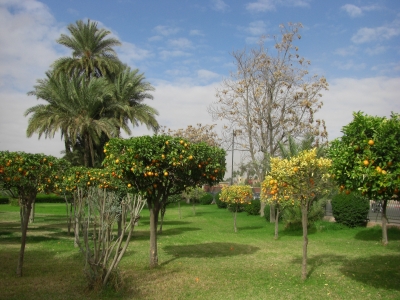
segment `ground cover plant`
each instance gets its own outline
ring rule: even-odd
[[[158,235],[159,245],[159,266],[151,269],[148,264],[149,210],[143,210],[139,223],[135,228],[129,248],[119,267],[122,282],[118,290],[87,291],[82,268],[82,260],[78,250],[73,245],[73,234],[67,235],[65,205],[37,203],[35,222],[29,229],[23,277],[15,278],[15,268],[20,239],[19,208],[8,205],[0,205],[0,257],[2,264],[0,270],[0,299],[187,299],[399,299],[400,229],[388,228],[392,242],[386,247],[380,247],[381,231],[380,227],[366,228],[349,228],[333,223],[317,222],[309,232],[309,244],[310,248],[308,278],[304,283],[300,278],[302,231],[285,231],[280,227],[280,239],[274,240],[274,224],[266,223],[265,218],[249,216],[245,213],[238,213],[238,233],[232,231],[232,214],[226,209],[218,209],[216,205],[200,205],[194,217],[191,205],[181,203],[181,219],[178,204],[171,204],[165,217],[162,234]]]

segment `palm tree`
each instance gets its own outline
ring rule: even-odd
[[[107,30],[98,28],[97,23],[89,20],[85,24],[82,20],[78,20],[75,24],[71,24],[67,27],[71,35],[69,36],[64,34],[56,41],[72,50],[72,57],[64,57],[56,60],[53,66],[56,73],[65,72],[71,75],[76,72],[80,75],[85,74],[86,78],[99,77],[118,72],[121,68],[121,64],[113,47],[121,45],[118,39],[108,37],[111,32]]]
[[[145,99],[153,99],[153,96],[149,92],[155,90],[149,83],[144,81],[145,79],[144,75],[139,73],[139,69],[132,70],[128,67],[124,66],[121,72],[116,75],[113,79],[113,97],[112,95],[113,105],[110,105],[110,113],[117,119],[122,128],[127,134],[131,134],[131,131],[128,126],[128,122],[132,123],[133,126],[138,126],[142,124],[146,125],[148,129],[156,130],[159,125],[155,117],[159,112],[146,104],[142,103]]]
[[[28,93],[48,102],[48,104],[40,104],[30,108],[25,112],[25,116],[32,114],[28,122],[27,136],[30,137],[35,133],[39,134],[39,139],[43,135],[52,138],[59,129],[66,139],[72,143],[73,149],[79,140],[82,144],[84,149],[84,162],[85,166],[95,166],[94,146],[99,144],[101,135],[104,134],[109,138],[113,137],[117,135],[116,129],[119,125],[116,119],[104,116],[103,112],[107,110],[106,104],[110,102],[106,99],[112,95],[112,87],[105,78],[94,78],[87,82],[84,75],[71,77],[63,73],[57,75],[53,72],[46,72],[47,78],[43,80],[39,80],[33,91]]]
[[[287,159],[298,154],[303,151],[312,149],[314,146],[315,137],[311,134],[306,134],[300,142],[296,142],[296,140],[291,136],[288,137],[287,143],[286,147],[281,141],[278,145],[279,145],[280,153],[282,157]],[[321,157],[325,156],[326,148],[326,147],[322,145],[320,145],[316,147],[317,151],[317,157]]]

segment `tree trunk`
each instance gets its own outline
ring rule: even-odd
[[[276,211],[275,226],[275,230],[274,239],[278,239],[279,235],[278,237],[279,233],[279,215],[280,211],[278,206]]]
[[[383,201],[382,210],[382,243],[385,247],[388,243],[387,228],[387,224],[388,222],[386,212],[387,204],[387,200],[385,200]]]
[[[28,230],[29,218],[31,212],[32,206],[32,199],[27,199],[26,204],[23,206],[27,205],[23,211],[23,218],[21,222],[22,225],[21,230],[21,245],[19,255],[18,263],[16,272],[17,276],[21,277],[22,275],[22,270],[24,258],[24,254],[26,242],[27,230]]]
[[[237,205],[234,214],[233,212],[234,220],[234,228],[235,234],[237,231],[236,220],[237,212],[237,208],[238,210]]]
[[[266,204],[266,203],[262,201],[261,203],[260,212],[260,217],[264,217],[265,216],[264,212]]]
[[[275,213],[275,206],[274,204],[270,204],[270,223],[274,223],[276,218]]]
[[[158,216],[160,208],[160,203],[154,204],[150,205],[149,204],[150,218],[150,268],[153,268],[158,266],[158,262],[157,243],[157,234],[158,220]]]
[[[180,201],[178,202],[179,212],[179,219],[183,218],[181,216],[181,210]]]
[[[192,202],[193,212],[194,217],[196,214],[195,205],[195,201],[196,200],[192,199],[193,203]]]
[[[308,210],[306,205],[302,205],[302,218],[303,238],[303,249],[302,268],[301,280],[306,280],[307,276],[307,256],[308,236]]]
[[[31,207],[31,212],[29,216],[29,223],[34,223],[35,213],[35,199],[34,199],[31,206],[32,208]]]
[[[166,206],[163,204],[162,203],[161,210],[161,214],[160,227],[158,232],[161,234],[162,233],[162,229],[164,217],[166,210]]]

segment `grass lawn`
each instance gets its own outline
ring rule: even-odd
[[[22,279],[15,276],[20,241],[19,208],[0,204],[0,299],[188,299],[400,299],[400,230],[389,229],[389,246],[383,247],[380,243],[381,231],[379,227],[370,228],[340,229],[335,224],[321,222],[309,235],[309,252],[308,280],[301,282],[302,232],[280,230],[280,239],[274,240],[274,226],[258,216],[247,216],[245,212],[238,214],[238,232],[234,233],[232,215],[227,210],[219,209],[214,205],[196,207],[195,217],[191,206],[182,204],[182,218],[180,219],[177,205],[167,208],[162,234],[158,236],[159,268],[149,269],[149,214],[145,207],[139,224],[136,228],[127,252],[120,265],[122,283],[119,291],[90,292],[86,290],[86,283],[83,271],[83,261],[78,251],[73,245],[72,236],[67,234],[67,229],[64,204],[36,204],[36,220],[29,228]]]

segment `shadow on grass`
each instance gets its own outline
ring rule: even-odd
[[[368,241],[381,241],[382,239],[382,229],[379,225],[374,227],[370,228],[363,229],[365,230],[360,231],[355,235],[355,239],[359,240]],[[389,243],[394,240],[400,240],[400,229],[396,228],[388,228],[387,230]]]
[[[362,283],[372,286],[378,289],[395,290],[400,291],[399,279],[400,277],[400,255],[374,255],[365,258],[365,257],[355,259],[347,260],[340,269],[340,270],[344,275]]]
[[[325,254],[310,256],[307,261],[308,268],[307,277],[309,277],[321,266],[330,266],[339,265],[338,269],[343,275],[367,285],[388,290],[400,290],[400,286],[398,282],[400,277],[400,271],[399,267],[400,263],[400,255],[375,255],[366,257],[362,257],[353,259],[349,259],[345,256],[337,255],[330,253]],[[292,263],[297,264],[301,269],[302,259],[303,258],[299,257],[292,260]]]
[[[159,236],[172,236],[181,234],[185,232],[192,231],[196,231],[201,230],[201,228],[189,227],[177,227],[179,228],[163,229],[162,233],[157,232],[158,237]],[[150,236],[150,234],[149,230],[134,230],[132,236],[132,240],[149,240]]]
[[[252,254],[261,249],[260,248],[244,244],[230,243],[226,243],[215,242],[211,243],[206,243],[187,245],[175,245],[167,246],[163,247],[163,250],[170,255],[175,257],[161,264],[165,265],[172,261],[181,257],[192,258],[203,258],[226,257],[239,255]]]

